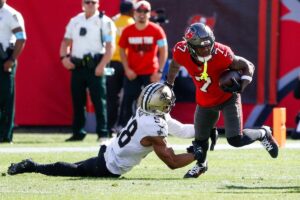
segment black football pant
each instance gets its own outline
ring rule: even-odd
[[[262,135],[261,130],[257,129],[242,129],[242,108],[240,94],[234,93],[232,97],[227,101],[219,105],[212,107],[207,108],[197,105],[194,118],[195,132],[195,139],[204,151],[207,151],[209,145],[208,140],[212,129],[216,124],[220,116],[220,112],[223,113],[225,129],[225,135],[229,144],[235,147],[241,147],[252,143],[258,140],[261,140]],[[206,158],[206,152],[205,153],[204,162]]]
[[[35,173],[39,173],[50,176],[59,176],[80,177],[113,177],[117,178],[121,175],[116,175],[111,173],[106,167],[106,163],[103,154],[101,154],[97,157],[90,158],[86,160],[75,163],[58,162],[50,164],[37,164],[34,171]]]
[[[121,106],[119,122],[119,125],[123,127],[125,126],[130,118],[133,114],[133,110],[137,109],[136,108],[136,104],[134,104],[138,98],[143,88],[149,84],[150,84],[150,76],[152,75],[138,75],[136,79],[132,80],[130,80],[126,77],[125,76],[124,83],[124,94]]]
[[[15,100],[14,102],[15,92],[15,72],[16,66],[14,66],[12,72],[4,72],[4,61],[0,59],[0,143],[3,142],[8,142],[12,141],[13,137],[14,117],[15,112],[14,110],[14,106]]]
[[[117,61],[111,61],[109,66],[115,69],[115,74],[111,76],[107,76],[106,78],[107,96],[107,108],[108,126],[108,130],[111,135],[112,131],[112,130],[118,119],[118,116],[120,104],[120,94],[122,87],[123,89],[124,75],[124,69],[122,63]]]

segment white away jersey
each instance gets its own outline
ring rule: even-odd
[[[140,109],[137,109],[135,116],[130,119],[127,124],[125,128],[122,129],[116,138],[114,138],[108,146],[106,151],[104,155],[107,167],[111,173],[118,174],[123,174],[131,170],[134,166],[139,164],[143,158],[147,156],[153,150],[153,146],[146,147],[142,146],[140,142],[144,137],[151,136],[160,136],[167,137],[168,127],[166,121],[161,117],[156,116],[152,114],[146,113]]]

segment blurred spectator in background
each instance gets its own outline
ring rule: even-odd
[[[143,87],[152,82],[160,81],[162,74],[164,65],[165,65],[168,55],[168,47],[165,33],[159,25],[149,21],[150,17],[151,6],[149,2],[145,1],[140,1],[134,4],[134,12],[135,24],[126,27],[123,31],[119,42],[121,59],[124,67],[126,77],[124,83],[124,94],[121,106],[119,122],[119,126],[124,127],[124,126],[133,113],[135,103],[134,102],[138,97]]]
[[[160,8],[153,10],[151,13],[150,21],[151,21],[160,25],[169,23],[169,19],[167,17],[166,12],[164,8]]]
[[[116,49],[111,61],[110,66],[115,69],[115,74],[111,76],[107,76],[107,107],[108,125],[108,129],[110,136],[115,132],[114,127],[118,119],[119,108],[120,102],[120,92],[123,87],[124,75],[124,69],[121,61],[119,47],[118,43],[122,32],[125,27],[134,23],[133,14],[133,3],[129,1],[125,1],[120,3],[120,14],[114,17],[113,20],[115,24],[117,29],[116,38]]]
[[[86,135],[84,128],[85,122],[86,89],[88,88],[95,108],[96,120],[96,131],[98,135],[98,139],[106,140],[109,136],[107,128],[106,91],[106,80],[104,74],[104,69],[111,59],[114,49],[115,41],[114,43],[116,29],[112,20],[101,12],[98,11],[99,5],[99,0],[82,0],[82,4],[83,12],[72,18],[66,28],[64,39],[61,44],[60,53],[62,63],[66,69],[70,70],[72,74],[71,79],[71,87],[73,107],[73,126],[72,124],[73,135],[65,141],[82,141]]]
[[[17,11],[13,8],[6,4],[6,0],[0,0],[0,143],[8,143],[12,142],[13,137],[14,117],[14,108],[15,86],[15,79],[16,67],[17,63],[16,60],[21,53],[25,44],[26,36],[24,22],[22,15]]]

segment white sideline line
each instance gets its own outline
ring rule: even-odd
[[[66,152],[98,152],[99,148],[99,146],[94,146],[92,147],[4,147],[0,148],[0,153],[47,153]],[[218,144],[215,146],[215,150],[228,150],[249,149],[253,149],[264,148],[258,143],[253,143],[255,144],[248,145],[240,148],[236,148],[231,146],[227,144]],[[283,148],[290,149],[300,149],[300,143],[290,143],[292,144],[288,144]],[[176,150],[185,150],[189,145],[190,144],[187,144],[183,145],[170,145]]]

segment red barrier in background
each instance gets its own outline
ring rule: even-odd
[[[56,0],[48,1],[26,0],[9,0],[7,3],[23,14],[25,22],[26,30],[28,38],[23,52],[19,59],[19,64],[16,77],[16,125],[70,125],[72,118],[72,110],[70,90],[70,74],[61,64],[59,54],[59,48],[65,32],[65,27],[70,19],[78,13],[82,11],[81,6],[81,0]],[[100,8],[105,11],[108,16],[112,16],[118,13],[119,5],[119,0],[101,0]]]
[[[70,74],[61,64],[59,57],[59,47],[65,31],[65,26],[72,17],[81,11],[81,0],[48,1],[26,0],[9,0],[7,3],[15,8],[22,13],[25,20],[26,29],[28,38],[24,51],[20,57],[16,80],[16,125],[71,125],[72,111],[70,89]],[[278,80],[284,77],[297,67],[300,68],[300,61],[297,56],[300,43],[300,24],[299,19],[286,17],[289,13],[298,12],[292,9],[298,7],[291,5],[291,2],[298,5],[300,1],[294,1],[282,0],[280,6],[280,19],[279,62],[279,71],[277,75]],[[292,93],[288,93],[278,104],[278,106],[287,108],[287,127],[295,127],[294,119],[300,108],[299,100],[293,98]],[[105,10],[107,15],[112,16],[118,12],[119,0],[101,0],[101,10]],[[182,118],[182,112],[178,103],[173,112],[175,117],[185,122],[192,122],[194,109],[194,105],[188,106],[184,111],[186,117]],[[244,119],[246,120],[254,105],[244,105]],[[272,122],[270,118],[265,122],[270,125]]]

